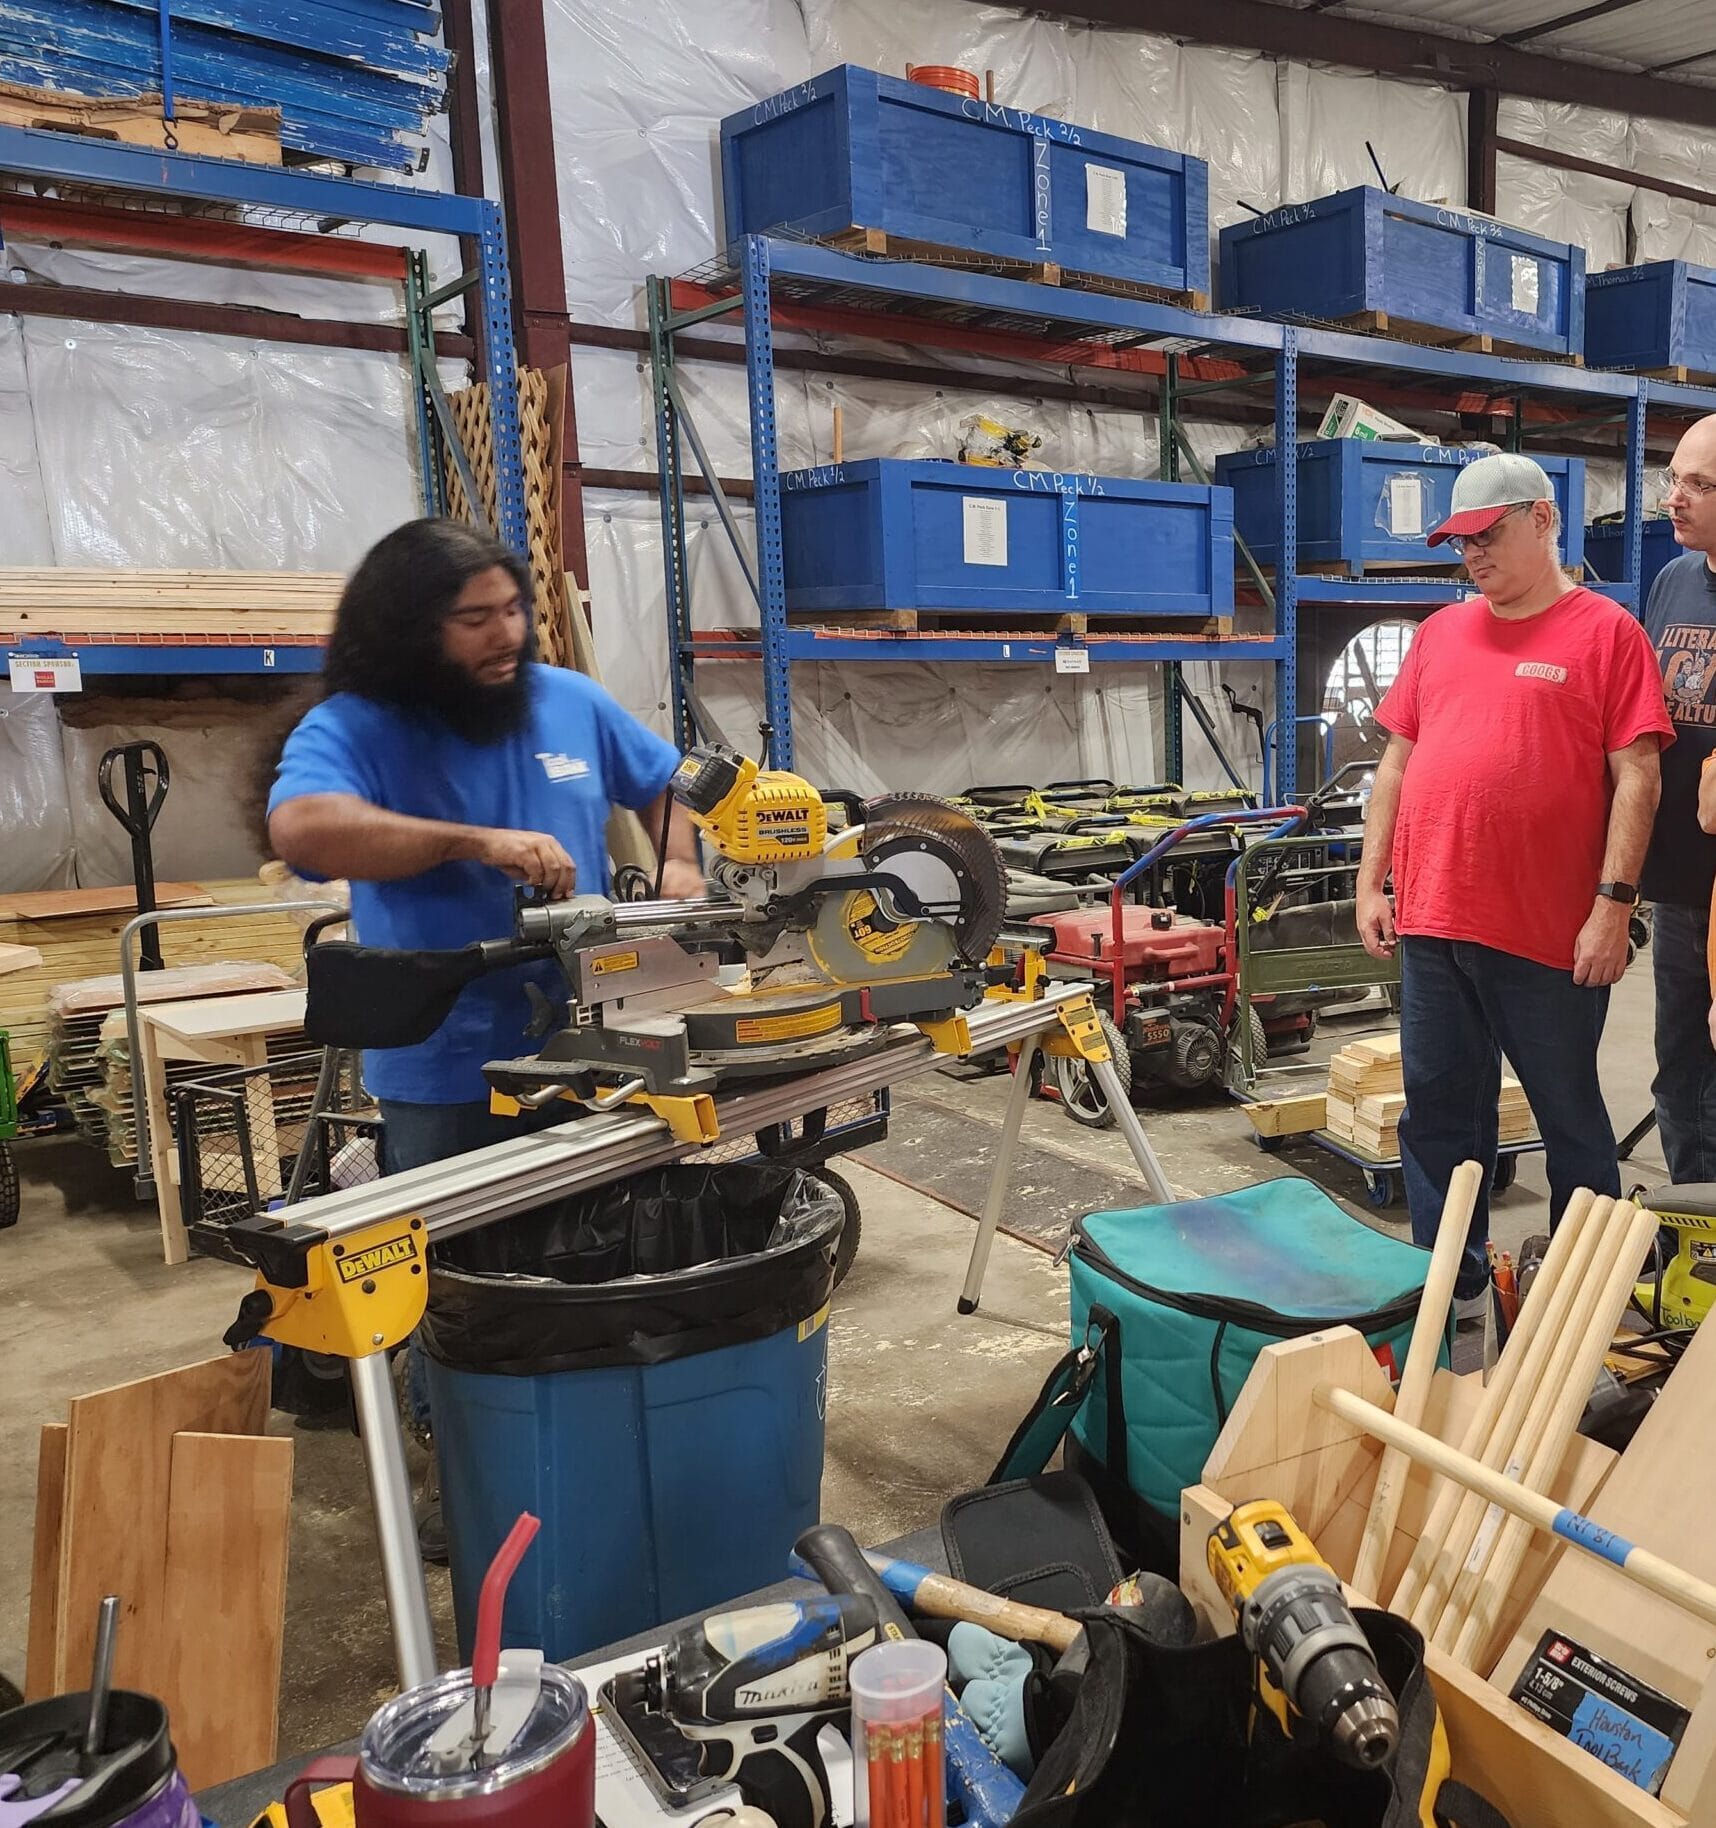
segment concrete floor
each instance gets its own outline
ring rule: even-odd
[[[1066,1279],[1039,1247],[999,1239],[979,1315],[963,1320],[954,1311],[973,1228],[968,1218],[892,1179],[852,1166],[864,1216],[864,1247],[836,1302],[831,1331],[830,1405],[822,1513],[872,1542],[933,1522],[947,1496],[981,1483],[1065,1342]],[[0,1669],[21,1680],[26,1635],[37,1434],[42,1422],[65,1418],[67,1398],[214,1354],[249,1280],[240,1270],[201,1260],[171,1271],[159,1262],[154,1212],[132,1202],[128,1181],[76,1142],[55,1141],[20,1146],[25,1195],[22,1222],[0,1239]],[[282,1756],[350,1736],[391,1688],[390,1651],[356,1440],[340,1430],[301,1430],[279,1415],[274,1425],[298,1441],[280,1741]],[[1184,1191],[1212,1192],[1305,1166],[1372,1221],[1356,1173],[1301,1145],[1280,1156],[1262,1156],[1237,1108],[1207,1101],[1149,1111],[1145,1120],[1171,1180]],[[1603,1078],[1618,1131],[1645,1111],[1651,1074],[1649,971],[1636,967],[1616,993],[1603,1055]],[[1027,1140],[1070,1163],[1125,1173],[1130,1161],[1116,1133],[1079,1130],[1049,1104],[1028,1111]],[[1527,1158],[1516,1186],[1496,1203],[1494,1236],[1508,1248],[1545,1222],[1546,1196],[1540,1158]],[[992,1129],[999,1124],[1005,1081],[922,1081],[923,1095]],[[1661,1179],[1662,1159],[1653,1135],[1642,1144],[1624,1179]],[[451,1621],[445,1576],[432,1573],[432,1598],[450,1661]],[[911,1091],[896,1096],[896,1134],[913,1123]],[[980,1176],[961,1203],[981,1204]]]

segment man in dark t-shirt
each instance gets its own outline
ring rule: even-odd
[[[1652,1090],[1669,1177],[1678,1184],[1716,1180],[1716,1056],[1707,1019],[1711,998],[1707,959],[1709,913],[1716,872],[1716,839],[1700,830],[1697,811],[1701,767],[1716,745],[1716,415],[1700,420],[1685,434],[1674,453],[1671,490],[1665,501],[1682,554],[1657,574],[1644,617],[1661,664],[1666,705],[1678,738],[1661,755],[1661,801],[1641,881],[1643,898],[1655,904],[1653,958],[1657,1073]]]

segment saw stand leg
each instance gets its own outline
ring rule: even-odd
[[[977,1310],[991,1249],[1003,1210],[1016,1147],[1030,1093],[1031,1071],[1041,1037],[1034,1033],[1021,1042],[1003,1124],[977,1235],[973,1244],[957,1312],[966,1316]],[[1115,1115],[1150,1194],[1157,1203],[1170,1204],[1175,1197],[1140,1120],[1109,1059],[1086,1062]]]
[[[408,1690],[432,1679],[438,1669],[421,1555],[416,1532],[402,1427],[385,1350],[347,1361],[371,1488],[385,1594],[394,1638],[401,1687]]]

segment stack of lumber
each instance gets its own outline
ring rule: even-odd
[[[133,1085],[123,1006],[94,1017],[96,1075],[85,1095],[85,1109],[74,1105],[82,1135],[105,1146],[113,1165],[126,1168],[136,1163]],[[312,1103],[320,1055],[298,1030],[267,1036],[266,1045],[273,1104],[281,1149],[288,1155],[287,1168],[301,1141]],[[150,975],[186,979],[198,973],[221,974],[230,980],[211,989],[206,983],[147,998],[151,1001],[289,988],[287,975],[273,967],[212,966]],[[169,1131],[177,1145],[179,1112],[176,1094],[182,1087],[217,1081],[230,1088],[236,1068],[174,1058],[163,1063]],[[237,1126],[232,1106],[223,1099],[200,1100],[199,1126],[229,1133]],[[58,1043],[50,1045],[50,1060]]]
[[[288,162],[323,159],[408,172],[420,170],[427,122],[444,104],[449,55],[435,40],[440,9],[426,0],[177,0],[171,9],[171,88],[176,110],[191,99],[236,110],[277,109],[279,137]],[[0,81],[86,97],[144,98],[163,89],[163,8],[158,0],[8,0],[0,9]]]
[[[1406,1106],[1398,1036],[1354,1042],[1331,1058],[1326,1106],[1326,1127],[1331,1134],[1380,1159],[1391,1160],[1399,1155],[1398,1125]],[[1534,1120],[1520,1082],[1504,1074],[1498,1103],[1499,1141],[1504,1144],[1523,1141],[1533,1134]]]
[[[0,1027],[9,1030],[14,1067],[19,1069],[46,1055],[51,1031],[50,995],[73,980],[111,978],[115,995],[102,1011],[118,1005],[119,933],[136,911],[134,893],[128,889],[0,893],[0,945],[30,946],[42,956],[39,965],[0,973]],[[160,929],[163,956],[169,967],[226,962],[248,966],[265,965],[295,975],[302,966],[302,927],[289,915],[249,916],[164,924]],[[257,880],[237,880],[203,885],[162,883],[156,887],[161,906],[223,906],[274,900],[276,895]],[[139,976],[153,986],[174,975],[170,971]],[[160,996],[196,994],[183,989],[158,991]]]
[[[0,644],[41,636],[132,641],[171,637],[290,644],[326,642],[344,580],[339,573],[170,570],[157,571],[56,567],[0,567]]]

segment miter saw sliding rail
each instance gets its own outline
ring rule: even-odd
[[[375,1510],[384,1582],[403,1686],[427,1681],[437,1667],[399,1420],[387,1366],[387,1349],[403,1340],[421,1320],[426,1298],[428,1245],[562,1197],[698,1154],[697,1146],[675,1137],[664,1119],[633,1106],[572,1118],[568,1123],[228,1226],[194,1226],[198,1249],[251,1265],[259,1276],[226,1340],[235,1347],[259,1336],[348,1359]],[[1037,1046],[1090,1048],[1091,1071],[1107,1086],[1152,1201],[1174,1197],[1138,1120],[1114,1079],[1087,986],[1053,983],[1036,995],[984,1001],[960,1018],[969,1051],[1018,1050],[1014,1086],[960,1307],[975,1308],[1028,1091],[1030,1056]],[[934,1068],[947,1054],[926,1035],[892,1028],[872,1052],[792,1077],[721,1092],[713,1099],[722,1134],[752,1134],[869,1094]]]

